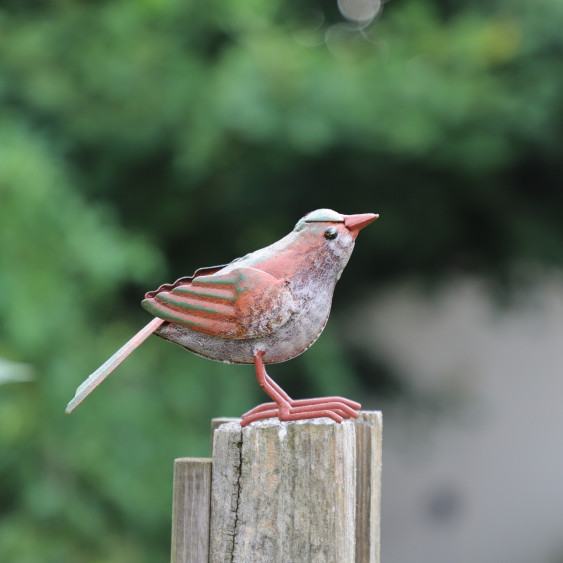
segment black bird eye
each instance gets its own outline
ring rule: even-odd
[[[326,228],[324,235],[326,239],[331,240],[335,239],[338,235],[338,231],[336,227],[332,226]]]

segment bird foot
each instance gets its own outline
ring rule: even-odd
[[[246,413],[242,416],[241,425],[243,427],[255,421],[277,417],[282,421],[290,421],[323,417],[328,417],[339,423],[344,419],[358,417],[358,411],[362,405],[354,401],[340,397],[331,397],[293,400],[266,372],[263,361],[264,351],[260,350],[254,354],[254,363],[258,382],[264,390],[274,401],[257,406]]]
[[[278,417],[280,421],[292,421],[324,417],[328,417],[339,423],[345,419],[358,417],[358,411],[361,406],[359,403],[340,397],[327,397],[323,398],[281,401],[280,404],[273,402],[265,403],[254,408],[249,411],[242,416],[241,426],[245,426],[255,421],[260,420]]]

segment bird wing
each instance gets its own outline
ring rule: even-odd
[[[179,285],[168,291],[163,291],[145,299],[142,303],[143,307],[152,314],[169,322],[184,325],[197,332],[224,338],[243,339],[267,336],[287,322],[294,310],[293,298],[284,280],[279,280],[267,273],[257,269],[242,267],[223,274],[197,276],[187,283]]]
[[[194,278],[205,275],[209,275],[213,274],[226,267],[226,265],[220,265],[218,266],[206,267],[200,268],[194,272],[191,276],[187,276],[177,279],[174,283],[168,284],[163,284],[156,290],[150,291],[145,294],[146,299],[155,297],[158,293],[166,291],[170,291],[179,286],[192,282]]]

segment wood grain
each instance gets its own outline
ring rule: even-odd
[[[382,414],[378,411],[361,411],[355,422],[356,430],[356,453],[357,457],[356,490],[356,563],[380,563],[380,516],[381,494],[382,454]]]
[[[175,460],[174,470],[171,559],[172,563],[204,563],[208,561],[209,547],[209,528],[210,506],[211,476],[211,459],[205,458],[180,458]]]
[[[237,423],[224,424],[215,431],[212,497],[210,562],[254,562],[269,563],[326,562],[353,563],[355,555],[355,510],[356,478],[355,455],[356,444],[354,423],[349,421],[338,424],[325,418],[293,423],[281,423],[277,420],[258,422],[242,429]]]

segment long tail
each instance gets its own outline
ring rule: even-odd
[[[77,406],[81,404],[92,391],[109,376],[120,363],[124,360],[139,346],[156,330],[160,327],[164,320],[159,318],[155,318],[137,333],[100,367],[91,374],[77,389],[74,397],[68,404],[65,413],[70,414]]]

